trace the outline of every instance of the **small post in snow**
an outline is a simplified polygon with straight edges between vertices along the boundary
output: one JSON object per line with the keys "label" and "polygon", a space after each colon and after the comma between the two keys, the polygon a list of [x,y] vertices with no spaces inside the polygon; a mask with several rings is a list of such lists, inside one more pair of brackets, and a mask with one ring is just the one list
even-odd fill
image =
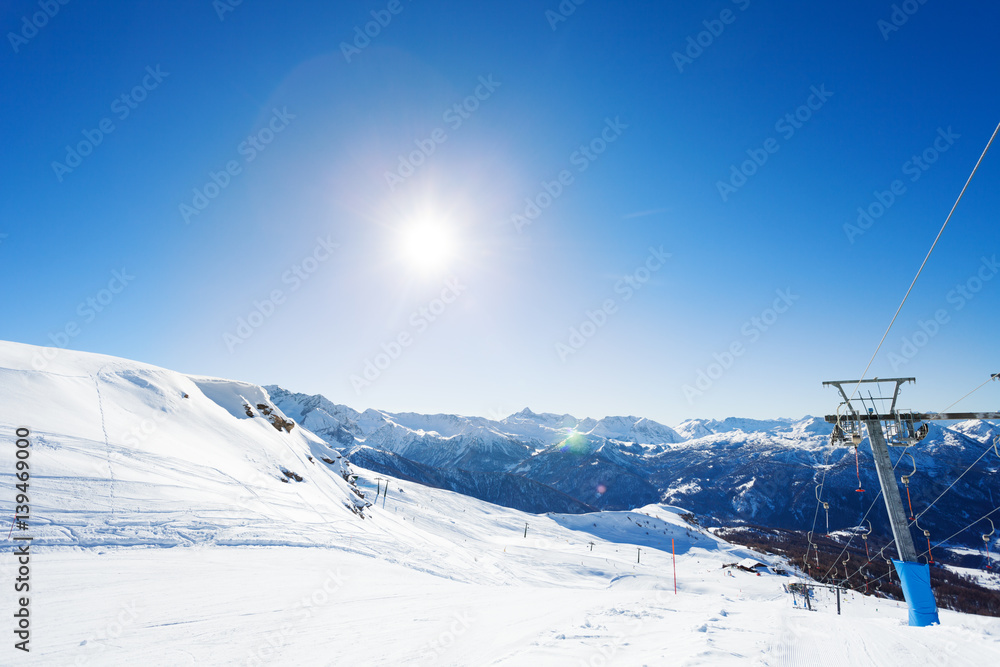
{"label": "small post in snow", "polygon": [[524,539],[526,539],[526,536],[528,528],[528,523],[525,524],[524,535]]}
{"label": "small post in snow", "polygon": [[675,596],[677,593],[676,563],[675,550],[674,542],[674,538],[672,538],[671,543],[672,551],[673,573],[674,584],[674,588]]}
{"label": "small post in snow", "polygon": [[640,562],[640,557],[641,549],[639,548],[637,548],[637,564],[641,563]]}

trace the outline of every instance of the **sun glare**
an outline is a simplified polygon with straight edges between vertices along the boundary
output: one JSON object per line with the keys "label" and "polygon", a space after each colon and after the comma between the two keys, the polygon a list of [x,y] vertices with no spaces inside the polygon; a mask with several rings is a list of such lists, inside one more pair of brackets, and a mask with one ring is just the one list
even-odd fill
{"label": "sun glare", "polygon": [[417,222],[403,230],[401,238],[401,251],[403,256],[410,265],[421,271],[431,271],[445,267],[453,256],[455,251],[455,245],[453,236],[443,224],[428,222]]}

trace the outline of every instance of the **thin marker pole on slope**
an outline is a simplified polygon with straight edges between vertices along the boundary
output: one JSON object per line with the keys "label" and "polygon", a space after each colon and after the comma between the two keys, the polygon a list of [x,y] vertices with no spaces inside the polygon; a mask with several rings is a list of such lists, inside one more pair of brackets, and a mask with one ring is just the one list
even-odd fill
{"label": "thin marker pole on slope", "polygon": [[671,542],[672,552],[673,570],[674,586],[674,590],[676,596],[677,590],[676,565],[676,560],[675,551],[674,538],[672,538]]}
{"label": "thin marker pole on slope", "polygon": [[637,564],[641,563],[640,562],[640,557],[641,549],[637,548]]}
{"label": "thin marker pole on slope", "polygon": [[16,518],[14,519],[12,519],[12,523],[10,529],[8,537],[8,539],[9,541],[12,534],[12,531],[15,524]]}
{"label": "thin marker pole on slope", "polygon": [[528,523],[525,524],[524,535],[524,539],[526,539],[526,535],[528,528]]}

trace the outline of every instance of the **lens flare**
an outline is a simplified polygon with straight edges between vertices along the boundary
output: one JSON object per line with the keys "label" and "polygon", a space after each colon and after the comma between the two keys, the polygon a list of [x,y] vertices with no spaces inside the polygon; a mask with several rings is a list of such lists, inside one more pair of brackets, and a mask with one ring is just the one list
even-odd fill
{"label": "lens flare", "polygon": [[558,446],[559,451],[578,455],[582,455],[590,453],[590,443],[584,435],[576,432],[572,432]]}

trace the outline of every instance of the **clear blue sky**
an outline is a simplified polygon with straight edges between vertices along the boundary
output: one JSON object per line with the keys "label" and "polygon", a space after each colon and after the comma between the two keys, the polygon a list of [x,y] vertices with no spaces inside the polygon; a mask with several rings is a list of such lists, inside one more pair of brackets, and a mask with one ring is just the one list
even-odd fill
{"label": "clear blue sky", "polygon": [[[1000,7],[983,2],[904,2],[913,13],[893,15],[893,2],[584,2],[563,18],[558,1],[287,3],[247,0],[223,12],[221,1],[66,3],[50,18],[36,1],[5,2],[0,67],[4,104],[0,224],[0,275],[5,287],[0,339],[113,354],[186,372],[274,383],[357,407],[502,416],[523,407],[592,417],[634,413],[672,424],[691,417],[772,417],[830,413],[837,401],[820,381],[858,377],[1000,116],[996,35]],[[917,376],[901,402],[916,409],[941,409],[1000,367],[996,344],[1000,317],[1000,276],[981,260],[1000,251],[1000,150],[998,145],[984,162],[869,374]],[[1000,387],[994,382],[959,408],[998,409]],[[945,321],[908,352],[904,345],[938,310]],[[861,207],[879,215],[852,233]],[[776,290],[791,290],[775,313]]]}

